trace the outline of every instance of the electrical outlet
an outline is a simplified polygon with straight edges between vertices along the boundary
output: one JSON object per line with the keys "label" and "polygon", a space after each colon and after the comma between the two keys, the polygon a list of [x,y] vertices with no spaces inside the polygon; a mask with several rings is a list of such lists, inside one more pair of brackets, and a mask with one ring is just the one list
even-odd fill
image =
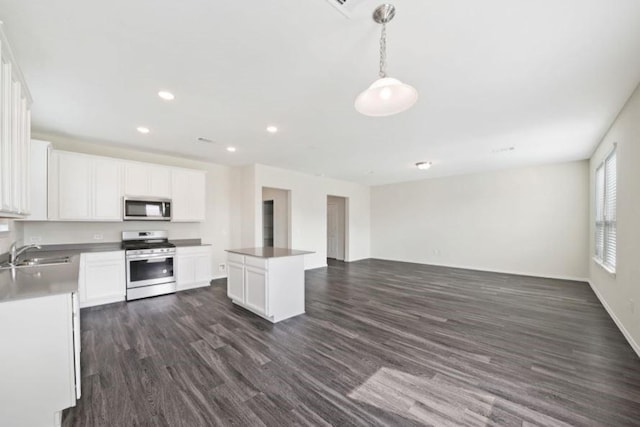
{"label": "electrical outlet", "polygon": [[94,234],[93,239],[96,240],[103,240],[103,235],[101,234]]}
{"label": "electrical outlet", "polygon": [[221,272],[225,272],[226,270],[226,264],[222,263],[220,264],[219,265],[219,271]]}
{"label": "electrical outlet", "polygon": [[36,244],[41,243],[42,239],[41,236],[31,236],[30,241],[32,244]]}
{"label": "electrical outlet", "polygon": [[439,249],[434,249],[433,252],[433,254],[439,256],[441,253]]}
{"label": "electrical outlet", "polygon": [[629,302],[630,313],[635,314],[635,302],[632,298]]}

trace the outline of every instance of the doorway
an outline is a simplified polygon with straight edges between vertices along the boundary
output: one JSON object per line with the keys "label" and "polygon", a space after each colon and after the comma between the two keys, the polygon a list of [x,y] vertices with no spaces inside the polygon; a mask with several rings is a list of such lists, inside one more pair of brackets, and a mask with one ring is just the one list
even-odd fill
{"label": "doorway", "polygon": [[263,247],[274,247],[274,200],[263,200]]}
{"label": "doorway", "polygon": [[346,246],[347,224],[347,199],[343,197],[333,196],[327,196],[327,258],[343,261],[346,259]]}
{"label": "doorway", "polygon": [[262,190],[262,242],[264,247],[291,248],[290,217],[290,191],[282,189],[263,187]]}

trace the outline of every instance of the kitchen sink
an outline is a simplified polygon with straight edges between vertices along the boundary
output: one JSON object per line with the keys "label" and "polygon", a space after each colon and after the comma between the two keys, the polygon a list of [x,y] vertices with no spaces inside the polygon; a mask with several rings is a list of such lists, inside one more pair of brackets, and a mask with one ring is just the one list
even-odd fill
{"label": "kitchen sink", "polygon": [[[33,267],[42,266],[57,265],[66,264],[70,262],[70,257],[59,257],[37,258],[33,258],[25,259],[20,261],[13,267],[15,268]],[[11,264],[5,263],[0,264],[0,269],[7,269],[12,268]]]}

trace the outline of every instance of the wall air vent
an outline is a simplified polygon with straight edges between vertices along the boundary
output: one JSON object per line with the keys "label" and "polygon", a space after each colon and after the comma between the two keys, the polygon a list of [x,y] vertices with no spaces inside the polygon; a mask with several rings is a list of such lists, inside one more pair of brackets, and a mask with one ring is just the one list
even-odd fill
{"label": "wall air vent", "polygon": [[350,19],[351,15],[351,12],[355,9],[356,5],[363,0],[326,0],[345,16]]}
{"label": "wall air vent", "polygon": [[207,143],[215,143],[215,141],[205,137],[199,137],[198,136],[197,141]]}

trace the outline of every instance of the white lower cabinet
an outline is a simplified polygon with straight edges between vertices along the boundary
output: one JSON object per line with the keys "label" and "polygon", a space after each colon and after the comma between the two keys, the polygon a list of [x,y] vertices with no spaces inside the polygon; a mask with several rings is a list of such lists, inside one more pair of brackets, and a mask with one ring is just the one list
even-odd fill
{"label": "white lower cabinet", "polygon": [[77,405],[76,401],[80,396],[80,367],[79,310],[74,300],[76,294],[61,294],[0,303],[0,337],[2,337],[2,350],[0,354],[0,425],[16,427],[49,426],[60,425],[61,410]]}
{"label": "white lower cabinet", "polygon": [[195,246],[193,247],[180,247],[176,248],[176,273],[177,287],[178,291],[200,287],[208,286],[212,278],[212,250],[211,246]]}
{"label": "white lower cabinet", "polygon": [[227,295],[233,302],[274,323],[305,313],[304,264],[303,256],[291,256],[267,258],[244,255],[229,252],[228,256]]}
{"label": "white lower cabinet", "polygon": [[126,274],[125,256],[124,251],[114,251],[112,252],[104,252],[82,253],[80,260],[79,285],[80,301],[81,307],[88,307],[98,305],[111,303],[125,300],[126,288]]}

